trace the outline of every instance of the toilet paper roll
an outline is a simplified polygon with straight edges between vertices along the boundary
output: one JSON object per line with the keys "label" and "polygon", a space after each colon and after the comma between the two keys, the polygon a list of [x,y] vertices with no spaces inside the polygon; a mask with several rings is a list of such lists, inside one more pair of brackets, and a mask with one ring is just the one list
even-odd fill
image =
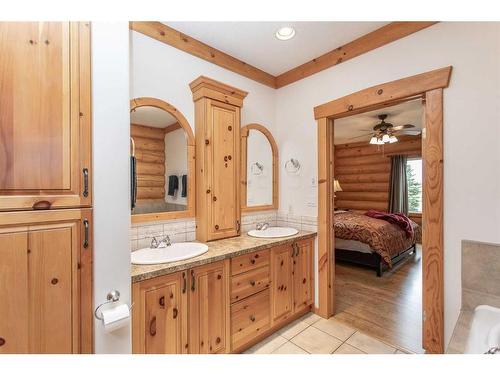
{"label": "toilet paper roll", "polygon": [[124,304],[120,304],[110,309],[108,309],[102,312],[102,316],[103,320],[102,320],[104,328],[106,332],[112,332],[126,326],[128,326],[130,318],[130,311],[128,305]]}

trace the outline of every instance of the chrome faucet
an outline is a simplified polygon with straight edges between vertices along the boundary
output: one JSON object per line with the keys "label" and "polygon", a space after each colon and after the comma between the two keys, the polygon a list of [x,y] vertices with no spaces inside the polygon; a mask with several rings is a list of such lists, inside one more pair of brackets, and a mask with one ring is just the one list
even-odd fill
{"label": "chrome faucet", "polygon": [[265,230],[270,227],[270,224],[266,222],[261,222],[263,223],[257,223],[256,225],[256,229],[259,230]]}
{"label": "chrome faucet", "polygon": [[164,248],[170,246],[171,246],[171,240],[169,236],[167,235],[164,237],[159,241],[158,241],[156,237],[153,237],[151,241],[150,248],[154,249],[159,248]]}

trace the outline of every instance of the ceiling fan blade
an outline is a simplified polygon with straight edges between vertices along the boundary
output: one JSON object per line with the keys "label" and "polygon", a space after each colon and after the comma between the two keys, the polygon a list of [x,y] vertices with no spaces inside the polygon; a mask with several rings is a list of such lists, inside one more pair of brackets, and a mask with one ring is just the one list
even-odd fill
{"label": "ceiling fan blade", "polygon": [[399,135],[419,135],[421,134],[421,130],[403,130],[396,133]]}
{"label": "ceiling fan blade", "polygon": [[406,124],[404,125],[396,126],[391,129],[395,131],[399,130],[413,128],[415,128],[415,125],[410,124]]}
{"label": "ceiling fan blade", "polygon": [[366,137],[371,135],[369,134],[366,134],[362,135],[354,137],[346,138],[350,140],[365,137],[363,138],[368,138]]}

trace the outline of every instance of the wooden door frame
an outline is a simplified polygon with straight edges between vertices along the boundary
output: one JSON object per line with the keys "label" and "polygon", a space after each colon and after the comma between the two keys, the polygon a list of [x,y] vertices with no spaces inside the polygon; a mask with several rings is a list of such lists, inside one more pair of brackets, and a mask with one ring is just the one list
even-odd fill
{"label": "wooden door frame", "polygon": [[332,316],[335,309],[334,283],[335,279],[334,256],[333,200],[334,156],[333,152],[334,120],[352,115],[390,106],[417,98],[422,98],[424,102],[424,126],[422,140],[423,188],[423,218],[422,265],[423,269],[422,284],[423,320],[422,344],[427,353],[444,353],[444,313],[443,244],[443,89],[448,87],[452,69],[449,65],[443,68],[374,86],[323,104],[314,108],[314,113],[318,126],[318,277],[319,300],[318,314],[325,318]]}

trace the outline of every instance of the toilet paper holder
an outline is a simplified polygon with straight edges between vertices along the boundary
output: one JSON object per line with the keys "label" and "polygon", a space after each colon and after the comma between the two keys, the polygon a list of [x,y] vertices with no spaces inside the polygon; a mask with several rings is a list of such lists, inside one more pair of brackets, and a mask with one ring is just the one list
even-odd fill
{"label": "toilet paper holder", "polygon": [[[120,297],[120,292],[117,290],[112,290],[106,295],[107,301],[102,303],[98,305],[94,311],[95,318],[99,320],[103,321],[103,318],[102,313],[99,314],[101,308],[105,305],[119,301]],[[129,306],[129,310],[131,310],[133,305]]]}

